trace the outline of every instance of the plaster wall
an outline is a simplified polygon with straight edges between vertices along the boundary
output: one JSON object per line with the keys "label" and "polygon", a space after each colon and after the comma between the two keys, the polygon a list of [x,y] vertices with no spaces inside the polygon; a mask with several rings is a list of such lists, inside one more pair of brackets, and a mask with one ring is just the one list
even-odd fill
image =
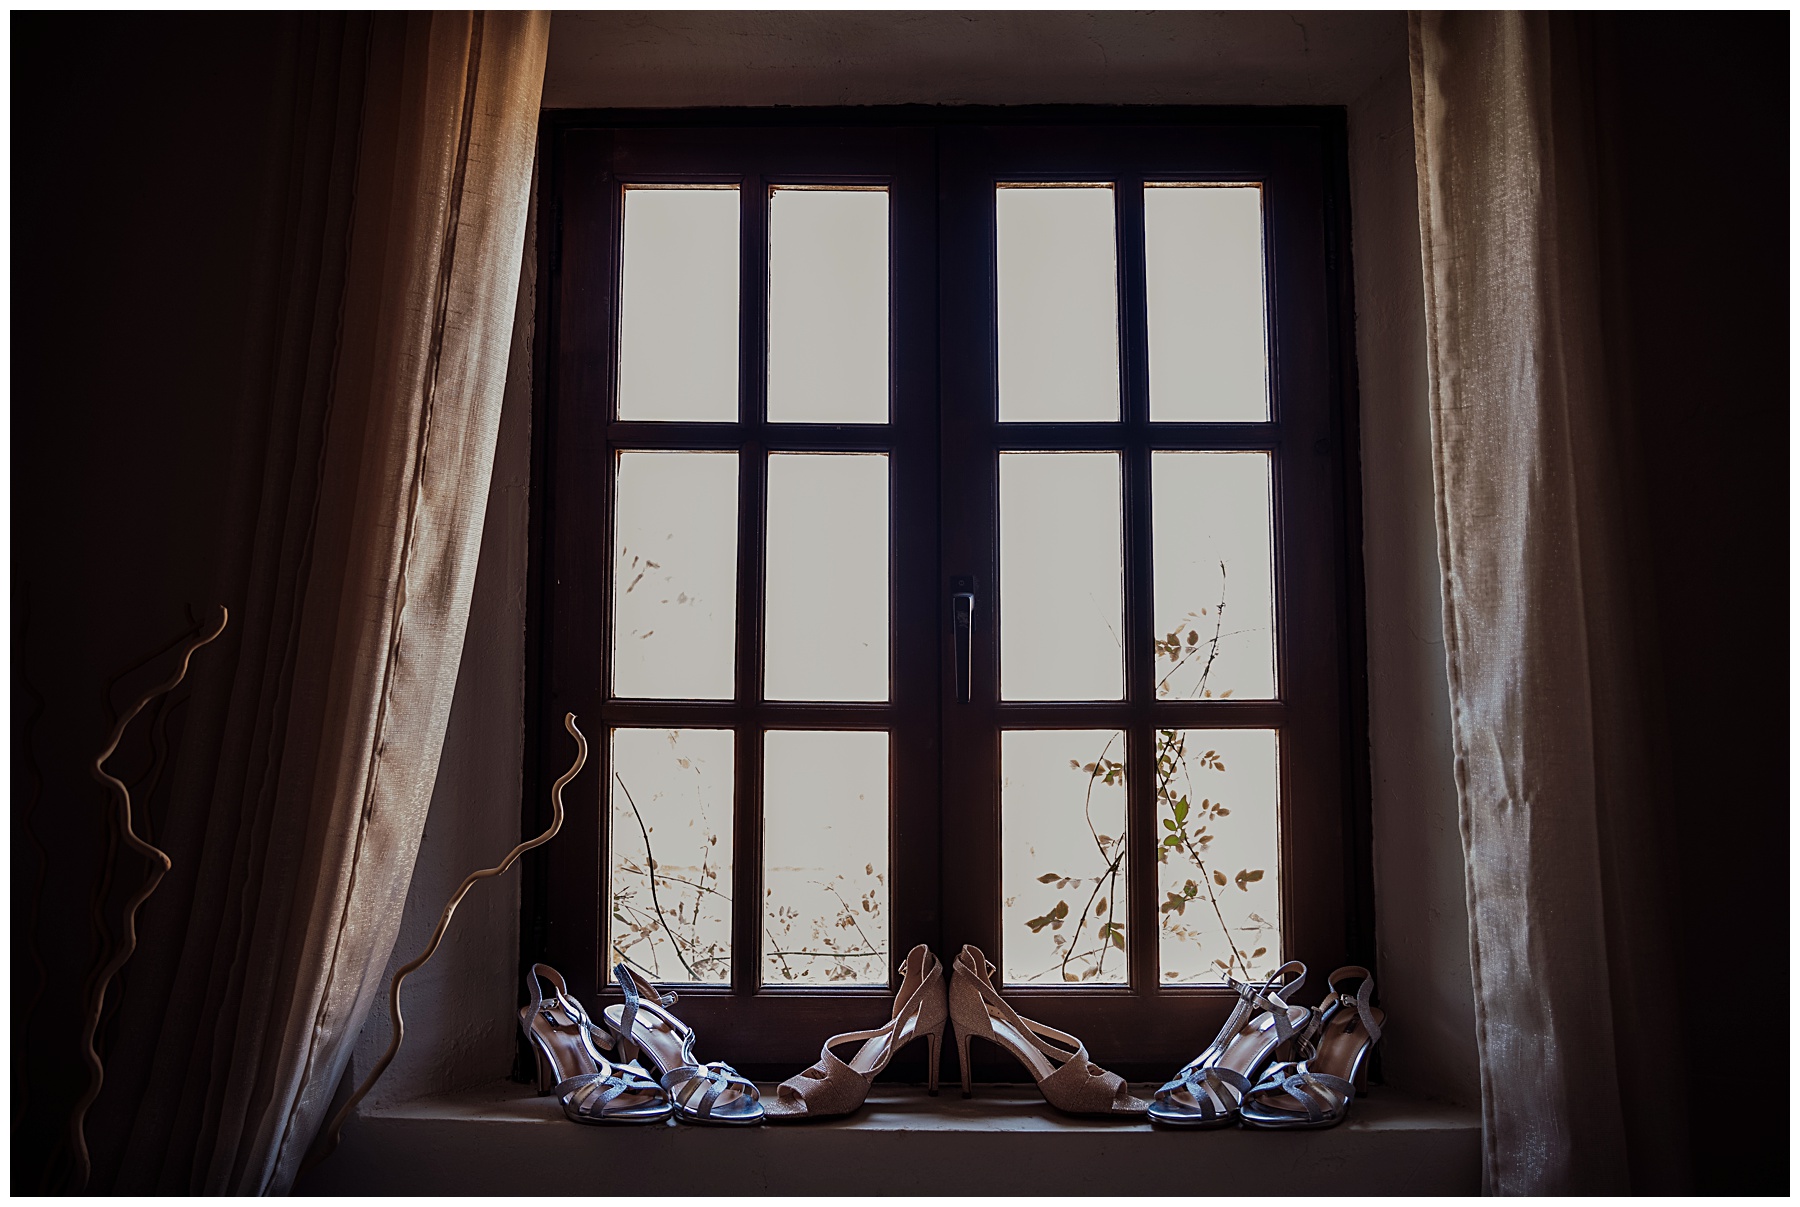
{"label": "plaster wall", "polygon": [[1380,989],[1395,1024],[1382,1043],[1385,1078],[1418,1093],[1468,1105],[1478,1102],[1479,1084],[1463,857],[1455,783],[1433,488],[1425,323],[1409,73],[1403,57],[1348,107],[1360,406],[1373,845]]}
{"label": "plaster wall", "polygon": [[[1379,970],[1383,999],[1396,1023],[1383,1045],[1389,1082],[1463,1104],[1476,1102],[1477,1078],[1461,856],[1451,764],[1430,469],[1423,321],[1404,15],[1397,13],[560,13],[553,20],[544,102],[547,108],[746,105],[1127,103],[1348,105],[1361,403]],[[447,895],[470,869],[493,864],[518,838],[529,412],[527,282],[463,667],[431,813],[393,965],[420,951]],[[504,1074],[513,1060],[518,886],[516,874],[473,890],[435,963],[409,983],[410,1041],[378,1091],[377,1105],[475,1084]],[[387,1019],[378,1013],[366,1026],[352,1071],[358,1078],[388,1041]]]}
{"label": "plaster wall", "polygon": [[[524,665],[532,398],[532,335],[537,267],[535,194],[527,227],[509,363],[469,621],[433,797],[396,943],[383,982],[425,949],[446,902],[469,873],[497,865],[520,839],[520,798],[524,749]],[[437,954],[404,982],[401,1006],[407,1034],[401,1052],[365,1101],[369,1109],[504,1077],[511,1065],[516,1035],[520,873],[517,865],[506,874],[477,882],[461,902]],[[362,1028],[345,1081],[358,1085],[386,1049],[393,1035],[384,996]]]}
{"label": "plaster wall", "polygon": [[1354,98],[1407,44],[1402,12],[814,12],[560,12],[553,20],[543,104],[547,108],[799,105],[1102,103],[1107,104],[1342,104]]}

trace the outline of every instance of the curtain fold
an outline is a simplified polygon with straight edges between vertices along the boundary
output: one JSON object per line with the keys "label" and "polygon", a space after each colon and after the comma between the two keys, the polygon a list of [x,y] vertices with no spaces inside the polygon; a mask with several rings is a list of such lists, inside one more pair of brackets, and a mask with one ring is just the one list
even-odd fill
{"label": "curtain fold", "polygon": [[1545,13],[1413,13],[1409,22],[1444,623],[1467,882],[1482,1088],[1486,1187],[1492,1194],[1675,1193],[1686,1186],[1686,1101],[1672,1029],[1680,1025],[1666,980],[1676,966],[1668,940],[1659,787],[1648,770],[1655,756],[1630,584],[1629,421],[1604,364],[1598,173],[1605,157],[1594,123],[1591,49],[1579,20]]}
{"label": "curtain fold", "polygon": [[285,1193],[327,1112],[368,1009],[380,997],[431,795],[463,645],[499,418],[526,220],[548,31],[547,13],[419,13],[325,22],[326,35],[300,38],[287,169],[273,184],[280,233],[267,270],[275,300],[248,405],[256,409],[243,545],[244,583],[237,658],[185,754],[188,802],[177,862],[203,890],[189,900],[154,1040],[156,1056],[109,1180],[118,1191]]}

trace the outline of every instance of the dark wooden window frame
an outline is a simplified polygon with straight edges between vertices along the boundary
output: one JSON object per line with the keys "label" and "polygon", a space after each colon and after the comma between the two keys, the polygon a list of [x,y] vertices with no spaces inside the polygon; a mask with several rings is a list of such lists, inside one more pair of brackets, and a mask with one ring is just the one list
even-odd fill
{"label": "dark wooden window frame", "polygon": [[[1135,107],[557,112],[543,119],[528,638],[526,828],[544,824],[548,783],[568,764],[562,712],[577,712],[594,747],[590,769],[571,787],[565,834],[526,864],[521,959],[555,964],[590,1008],[612,999],[601,957],[608,728],[619,724],[704,725],[737,729],[734,895],[759,901],[761,744],[747,739],[761,728],[886,728],[894,733],[891,933],[894,963],[916,941],[951,959],[964,941],[998,949],[998,729],[1114,727],[1126,731],[1128,765],[1149,766],[1155,727],[1279,726],[1283,731],[1282,860],[1283,947],[1322,975],[1338,963],[1373,960],[1360,531],[1343,110]],[[893,634],[934,657],[896,657],[891,705],[808,705],[759,702],[763,454],[827,449],[888,451],[892,459],[894,566],[934,565],[937,575],[893,575]],[[997,703],[996,532],[941,523],[940,516],[993,513],[993,463],[1003,449],[1118,449],[1126,469],[1127,698],[1100,704]],[[738,697],[735,702],[610,701],[604,695],[610,537],[607,463],[619,448],[740,449]],[[1155,449],[1260,449],[1274,454],[1280,697],[1277,701],[1154,701],[1147,475]],[[766,183],[883,183],[892,185],[893,423],[886,428],[762,423]],[[1119,183],[1121,423],[1001,425],[994,421],[992,185],[1037,178]],[[622,182],[742,182],[740,425],[613,422],[612,271]],[[1274,411],[1268,424],[1149,424],[1142,264],[1142,181],[1260,180],[1265,192]],[[729,1059],[751,1075],[782,1076],[811,1061],[827,1034],[882,1022],[890,994],[874,988],[758,988],[759,960],[737,958],[730,987],[683,989],[680,1011],[702,1034],[702,1057]],[[1200,1048],[1234,1000],[1223,989],[1156,985],[1153,971],[1127,987],[1009,989],[1020,1011],[1083,1036],[1095,1058],[1135,1078],[1161,1077]],[[1136,970],[1156,968],[1153,788],[1141,775],[1128,782],[1131,962]],[[978,581],[973,705],[957,701],[948,611],[949,576],[961,574]],[[743,909],[733,923],[734,952],[755,952],[757,917]],[[1017,1078],[994,1050],[977,1045],[977,1074]],[[917,1076],[910,1058],[890,1072]]]}

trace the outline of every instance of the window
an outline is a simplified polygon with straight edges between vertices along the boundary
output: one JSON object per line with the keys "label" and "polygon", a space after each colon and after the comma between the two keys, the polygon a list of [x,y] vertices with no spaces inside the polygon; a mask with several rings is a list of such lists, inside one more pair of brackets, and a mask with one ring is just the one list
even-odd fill
{"label": "window", "polygon": [[884,1020],[893,965],[917,941],[949,959],[968,941],[993,958],[1020,1011],[1083,1036],[1097,1060],[1150,1077],[1188,1058],[1233,1001],[1222,980],[1261,977],[1289,957],[1328,967],[1369,953],[1355,686],[1359,665],[1340,319],[1341,128],[1308,112],[1220,120],[1193,110],[1077,124],[988,111],[905,125],[866,115],[568,115],[550,120],[540,340],[533,707],[540,787],[567,765],[560,714],[581,717],[597,767],[571,790],[568,826],[530,883],[524,956],[549,961],[596,998],[619,957],[682,991],[684,1017],[741,1069],[785,1074],[811,1061],[826,1034]]}

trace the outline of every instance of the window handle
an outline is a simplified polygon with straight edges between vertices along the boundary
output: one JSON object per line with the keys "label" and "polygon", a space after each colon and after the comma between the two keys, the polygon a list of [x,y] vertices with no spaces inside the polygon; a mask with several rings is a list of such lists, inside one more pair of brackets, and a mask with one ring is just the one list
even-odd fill
{"label": "window handle", "polygon": [[968,704],[971,699],[973,610],[974,606],[974,579],[969,576],[954,576],[951,581],[952,593],[951,597],[954,629],[956,690],[958,702]]}

